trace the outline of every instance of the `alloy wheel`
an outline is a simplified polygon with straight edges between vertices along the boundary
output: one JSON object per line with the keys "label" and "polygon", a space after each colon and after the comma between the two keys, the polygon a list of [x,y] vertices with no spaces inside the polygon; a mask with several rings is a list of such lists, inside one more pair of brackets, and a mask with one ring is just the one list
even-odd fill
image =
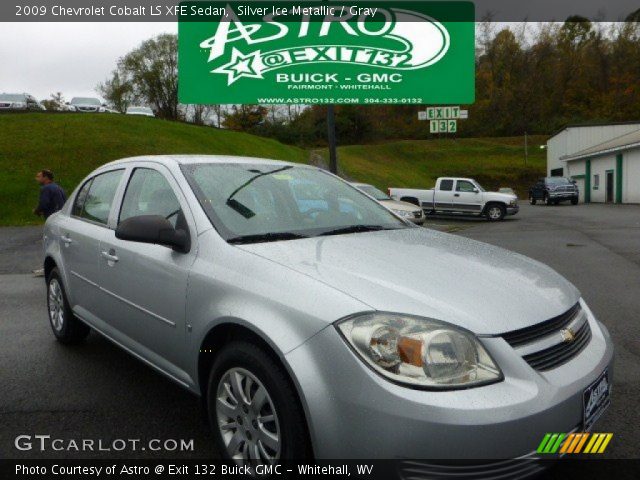
{"label": "alloy wheel", "polygon": [[48,293],[48,301],[49,317],[53,328],[57,331],[61,331],[64,324],[64,301],[61,287],[59,282],[55,277],[49,282]]}
{"label": "alloy wheel", "polygon": [[278,417],[271,397],[265,386],[257,377],[247,370],[242,368],[232,368],[223,375],[218,384],[216,398],[216,414],[219,431],[229,456],[240,464],[269,464],[276,460],[280,457],[282,442]]}
{"label": "alloy wheel", "polygon": [[498,207],[491,207],[488,212],[489,216],[492,220],[497,220],[501,218],[502,212],[500,208]]}

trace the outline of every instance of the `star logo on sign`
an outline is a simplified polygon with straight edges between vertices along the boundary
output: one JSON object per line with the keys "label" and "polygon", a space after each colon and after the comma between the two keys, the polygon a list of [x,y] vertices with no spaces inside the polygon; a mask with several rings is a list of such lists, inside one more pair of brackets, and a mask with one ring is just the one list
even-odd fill
{"label": "star logo on sign", "polygon": [[220,73],[227,74],[228,78],[228,85],[230,85],[239,79],[244,77],[251,78],[256,78],[260,79],[264,78],[258,65],[260,58],[260,51],[255,51],[249,54],[245,55],[234,47],[231,57],[231,61],[213,70],[212,73]]}

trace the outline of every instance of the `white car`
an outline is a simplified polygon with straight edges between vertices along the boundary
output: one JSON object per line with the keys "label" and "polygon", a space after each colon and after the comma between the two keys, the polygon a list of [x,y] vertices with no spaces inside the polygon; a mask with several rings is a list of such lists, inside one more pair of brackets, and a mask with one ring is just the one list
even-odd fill
{"label": "white car", "polygon": [[395,200],[385,193],[372,185],[363,183],[350,183],[355,187],[372,197],[397,215],[416,224],[421,225],[425,223],[425,215],[423,209],[414,204],[402,201]]}
{"label": "white car", "polygon": [[148,107],[131,106],[127,108],[126,113],[128,115],[135,115],[151,117],[155,117],[155,115],[152,109]]}
{"label": "white car", "polygon": [[104,113],[108,110],[104,107],[106,107],[98,98],[82,97],[73,97],[71,101],[67,105],[69,106],[69,110],[74,112],[91,113]]}
{"label": "white car", "polygon": [[515,215],[519,210],[517,195],[485,191],[478,182],[470,178],[439,177],[434,189],[425,190],[415,189],[389,188],[390,198],[420,205],[428,213],[435,214],[484,216],[490,221],[503,220],[506,215]]}

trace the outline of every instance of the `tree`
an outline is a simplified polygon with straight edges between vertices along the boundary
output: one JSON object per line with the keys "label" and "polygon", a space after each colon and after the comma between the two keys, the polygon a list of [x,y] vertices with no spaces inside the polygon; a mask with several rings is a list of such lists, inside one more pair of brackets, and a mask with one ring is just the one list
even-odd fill
{"label": "tree", "polygon": [[231,112],[227,112],[224,116],[223,125],[231,130],[235,130],[251,132],[257,127],[263,124],[268,113],[268,111],[264,106],[256,105],[232,105]]}
{"label": "tree", "polygon": [[102,84],[98,88],[109,101],[120,104],[119,111],[126,104],[133,102],[150,105],[158,117],[175,120],[179,118],[178,101],[177,53],[177,36],[172,34],[162,34],[144,42],[137,48],[120,58],[111,78]]}
{"label": "tree", "polygon": [[118,70],[113,70],[111,78],[98,85],[97,90],[102,96],[108,102],[112,105],[114,109],[122,113],[125,113],[127,109],[134,101],[133,85],[129,82],[123,81]]}
{"label": "tree", "polygon": [[66,104],[62,92],[57,92],[51,94],[49,99],[46,99],[41,102],[44,107],[49,111],[58,111],[62,109],[62,105]]}

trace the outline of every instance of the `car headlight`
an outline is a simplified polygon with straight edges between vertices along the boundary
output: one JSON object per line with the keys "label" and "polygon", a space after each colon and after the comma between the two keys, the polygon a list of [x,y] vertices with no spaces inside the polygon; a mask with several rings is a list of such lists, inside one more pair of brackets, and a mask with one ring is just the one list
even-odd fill
{"label": "car headlight", "polygon": [[475,335],[468,331],[446,323],[426,318],[390,313],[367,313],[340,321],[336,326],[346,340],[363,360],[375,370],[392,381],[413,386],[436,389],[467,388],[501,381],[504,375]]}
{"label": "car headlight", "polygon": [[550,191],[554,191],[557,190],[557,187],[553,186],[549,186],[546,188]]}
{"label": "car headlight", "polygon": [[517,206],[517,199],[514,199],[510,201],[510,206]]}
{"label": "car headlight", "polygon": [[413,216],[413,213],[409,211],[399,210],[397,210],[393,209],[392,211],[399,216],[404,218],[408,218]]}

